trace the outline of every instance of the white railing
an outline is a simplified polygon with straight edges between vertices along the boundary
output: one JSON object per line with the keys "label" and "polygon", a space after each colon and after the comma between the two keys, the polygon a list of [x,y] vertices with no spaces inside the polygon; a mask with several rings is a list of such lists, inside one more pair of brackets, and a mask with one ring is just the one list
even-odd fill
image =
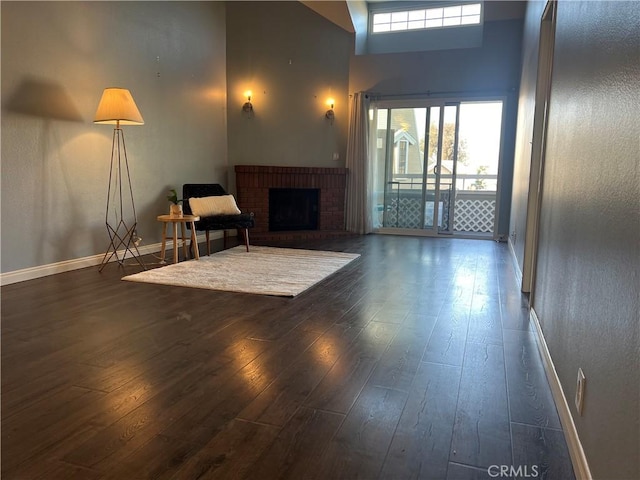
{"label": "white railing", "polygon": [[[495,191],[497,186],[497,175],[479,174],[458,174],[456,177],[456,190],[461,191]],[[423,183],[423,174],[395,174],[391,183],[402,185],[402,189],[421,190]],[[442,186],[448,187],[451,185],[453,176],[449,174],[443,174],[440,181]],[[435,189],[435,179],[433,175],[429,175],[427,182],[428,189]]]}
{"label": "white railing", "polygon": [[[378,209],[380,213],[379,223],[385,227],[396,228],[422,229],[426,226],[421,225],[422,217],[422,184],[415,181],[405,182],[399,178],[390,184],[387,193],[386,211],[382,204]],[[496,195],[495,190],[457,190],[455,195],[454,220],[453,230],[459,232],[484,233],[492,233],[494,226]],[[450,206],[450,184],[441,184],[441,193],[439,205],[438,226],[444,230],[448,229]],[[427,192],[424,223],[427,227],[433,224],[433,186]],[[496,175],[468,175],[465,180],[490,179]]]}

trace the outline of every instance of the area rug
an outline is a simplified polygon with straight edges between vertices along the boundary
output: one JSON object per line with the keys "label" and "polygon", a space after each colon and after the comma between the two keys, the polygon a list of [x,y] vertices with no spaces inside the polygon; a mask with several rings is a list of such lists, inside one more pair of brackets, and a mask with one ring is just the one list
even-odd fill
{"label": "area rug", "polygon": [[258,246],[251,246],[249,253],[242,245],[207,256],[201,256],[199,260],[190,260],[149,270],[123,277],[121,280],[216,290],[289,297],[296,296],[348,264],[361,255],[348,253]]}

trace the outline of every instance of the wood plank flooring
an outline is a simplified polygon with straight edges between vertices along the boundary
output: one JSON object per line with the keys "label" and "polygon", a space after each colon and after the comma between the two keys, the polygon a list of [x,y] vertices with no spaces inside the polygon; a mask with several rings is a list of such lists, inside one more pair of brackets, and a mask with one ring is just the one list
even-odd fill
{"label": "wood plank flooring", "polygon": [[308,291],[292,299],[125,282],[119,279],[139,267],[108,265],[102,273],[89,268],[2,287],[2,420],[1,471],[3,479],[250,479],[491,479],[490,466],[508,465],[549,480],[574,478],[563,434],[537,350],[526,307],[517,287],[507,245],[490,241],[368,235],[270,245],[361,253],[361,257]]}

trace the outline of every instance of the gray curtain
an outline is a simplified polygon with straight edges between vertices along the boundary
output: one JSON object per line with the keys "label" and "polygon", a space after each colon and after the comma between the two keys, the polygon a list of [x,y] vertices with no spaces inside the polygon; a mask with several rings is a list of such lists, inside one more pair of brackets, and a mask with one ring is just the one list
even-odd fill
{"label": "gray curtain", "polygon": [[350,106],[349,127],[346,160],[346,166],[349,170],[347,188],[346,223],[346,229],[351,232],[362,234],[370,233],[372,229],[371,206],[371,183],[369,163],[369,118],[368,114],[369,106],[369,100],[366,92],[358,92],[353,95]]}

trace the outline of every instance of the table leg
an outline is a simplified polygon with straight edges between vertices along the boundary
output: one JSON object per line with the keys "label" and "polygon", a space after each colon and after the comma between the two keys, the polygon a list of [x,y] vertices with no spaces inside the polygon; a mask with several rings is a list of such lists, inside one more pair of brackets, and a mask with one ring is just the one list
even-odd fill
{"label": "table leg", "polygon": [[173,248],[174,260],[174,264],[178,263],[178,250],[179,250],[177,242],[178,226],[178,222],[173,222]]}
{"label": "table leg", "polygon": [[187,242],[186,233],[185,222],[180,222],[181,228],[181,236],[183,249],[184,259],[187,260],[188,258],[188,253]]}
{"label": "table leg", "polygon": [[191,241],[193,248],[194,258],[199,261],[199,250],[198,246],[197,239],[195,224],[194,222],[191,222]]}
{"label": "table leg", "polygon": [[166,242],[166,237],[167,223],[163,222],[162,240],[161,253],[161,263],[165,263]]}

